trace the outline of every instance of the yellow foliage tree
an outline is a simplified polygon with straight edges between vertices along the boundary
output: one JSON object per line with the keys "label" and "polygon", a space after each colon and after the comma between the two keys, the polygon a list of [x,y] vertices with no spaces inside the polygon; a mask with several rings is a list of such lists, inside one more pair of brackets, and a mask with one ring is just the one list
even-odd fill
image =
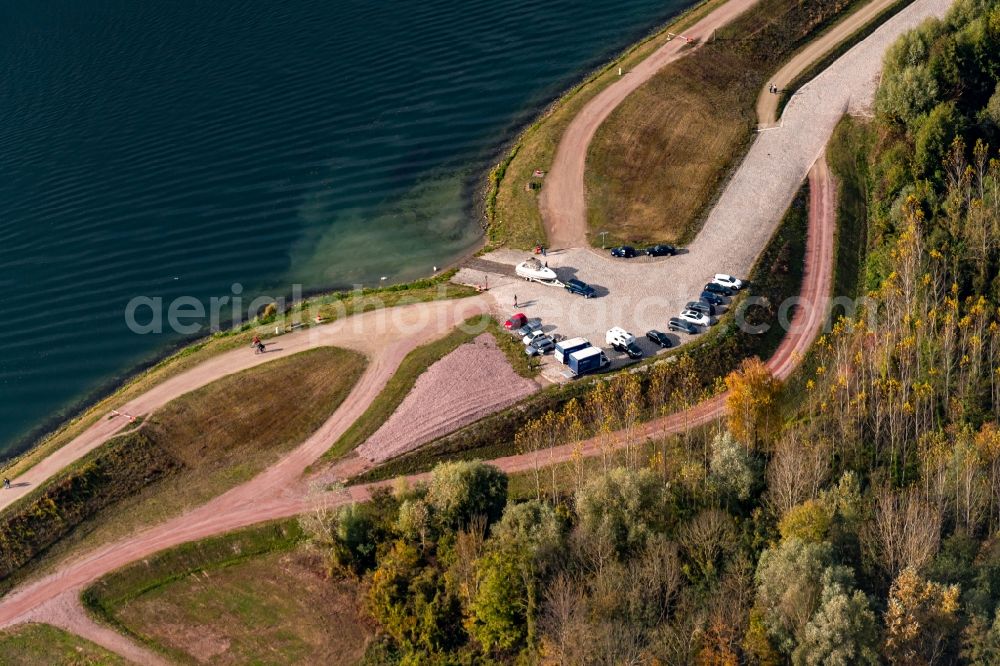
{"label": "yellow foliage tree", "polygon": [[753,357],[743,361],[738,369],[727,376],[725,382],[729,393],[726,400],[728,427],[735,438],[749,447],[756,448],[762,440],[772,434],[779,422],[777,411],[777,399],[781,386],[780,382],[759,358]]}

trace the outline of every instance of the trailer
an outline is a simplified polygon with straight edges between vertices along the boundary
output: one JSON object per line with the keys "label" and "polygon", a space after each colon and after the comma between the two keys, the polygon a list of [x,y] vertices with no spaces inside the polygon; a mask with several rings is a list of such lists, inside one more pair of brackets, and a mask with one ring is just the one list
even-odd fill
{"label": "trailer", "polygon": [[589,341],[582,337],[578,337],[559,342],[555,348],[554,356],[556,361],[563,364],[567,364],[569,355],[574,352],[590,346]]}
{"label": "trailer", "polygon": [[588,347],[569,354],[567,364],[572,375],[579,377],[585,374],[602,369],[610,365],[610,361],[601,349],[594,347]]}

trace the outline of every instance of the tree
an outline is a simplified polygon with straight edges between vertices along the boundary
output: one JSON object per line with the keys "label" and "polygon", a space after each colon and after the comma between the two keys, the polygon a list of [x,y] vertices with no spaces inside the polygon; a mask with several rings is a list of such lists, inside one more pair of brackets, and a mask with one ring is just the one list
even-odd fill
{"label": "tree", "polygon": [[950,650],[958,626],[959,590],[957,585],[947,586],[921,578],[914,567],[906,567],[893,583],[890,591],[888,607],[885,613],[885,625],[884,654],[891,664],[935,664]]}
{"label": "tree", "polygon": [[479,577],[478,592],[470,607],[470,617],[466,623],[468,631],[483,647],[485,651],[511,651],[522,646],[527,636],[528,594],[518,568],[518,561],[523,555],[495,551],[483,556],[478,565]]}
{"label": "tree", "polygon": [[761,481],[761,471],[760,466],[750,453],[736,441],[729,431],[722,431],[713,438],[709,464],[711,484],[723,495],[741,501],[748,500]]}
{"label": "tree", "polygon": [[828,538],[834,517],[834,513],[824,500],[810,499],[792,508],[781,517],[778,528],[783,539],[797,538],[807,542],[821,543]]}
{"label": "tree", "polygon": [[432,517],[428,504],[422,499],[405,499],[399,507],[397,523],[397,529],[403,537],[420,543],[421,547],[425,547],[427,540],[431,533]]}
{"label": "tree", "polygon": [[506,503],[508,481],[505,474],[493,466],[477,461],[460,461],[439,464],[433,469],[426,499],[433,511],[436,519],[442,527],[454,529],[467,525],[477,516],[484,516],[489,524],[498,519]]}
{"label": "tree", "polygon": [[587,538],[595,540],[605,539],[617,556],[622,557],[643,547],[651,534],[665,524],[666,502],[663,485],[650,470],[645,468],[637,471],[621,468],[614,468],[606,475],[595,478],[576,493],[575,501],[580,531]]}
{"label": "tree", "polygon": [[743,361],[738,369],[727,376],[725,381],[729,392],[726,401],[728,428],[734,437],[748,446],[756,448],[762,439],[771,435],[779,422],[779,415],[777,411],[777,399],[781,386],[780,382],[759,358],[753,357]]}
{"label": "tree", "polygon": [[695,581],[713,582],[718,578],[722,558],[736,549],[738,535],[732,517],[724,511],[716,509],[708,509],[701,512],[679,530],[679,541],[690,564],[685,567],[688,577]]}
{"label": "tree", "polygon": [[876,491],[872,516],[862,533],[862,545],[870,560],[877,564],[891,580],[907,567],[918,571],[928,564],[939,549],[942,518],[940,511],[922,499],[914,489],[895,492],[887,487]]}
{"label": "tree", "polygon": [[835,578],[829,569],[824,573],[823,588],[820,606],[804,629],[801,641],[792,654],[792,662],[797,666],[850,666],[854,664],[869,664],[873,666],[878,664],[876,620],[868,599],[859,589],[852,591]]}
{"label": "tree", "polygon": [[461,601],[445,586],[445,577],[431,566],[426,566],[415,546],[405,541],[398,541],[380,559],[379,566],[373,571],[368,592],[368,607],[375,620],[404,648],[411,651],[434,653],[460,645],[466,640],[461,627]]}
{"label": "tree", "polygon": [[850,571],[844,567],[832,565],[832,546],[827,543],[809,543],[793,537],[763,552],[759,560],[756,577],[757,583],[757,607],[762,614],[763,623],[777,648],[787,654],[791,653],[803,636],[804,629],[819,606],[824,587],[836,582],[848,588],[853,578]]}

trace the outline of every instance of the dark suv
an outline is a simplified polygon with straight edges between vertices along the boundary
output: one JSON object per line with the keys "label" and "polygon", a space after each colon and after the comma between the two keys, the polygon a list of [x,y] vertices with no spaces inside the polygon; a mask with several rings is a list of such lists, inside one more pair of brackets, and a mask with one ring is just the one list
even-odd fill
{"label": "dark suv", "polygon": [[672,342],[668,335],[658,330],[651,330],[646,333],[647,339],[663,348],[668,348],[672,346]]}
{"label": "dark suv", "polygon": [[713,305],[714,306],[719,306],[725,303],[724,299],[719,295],[708,291],[704,291],[699,295],[700,300],[704,301]]}
{"label": "dark suv", "polygon": [[695,335],[699,333],[699,329],[694,325],[677,317],[672,317],[668,323],[668,328],[670,331],[683,332],[687,333],[691,335]]}
{"label": "dark suv", "polygon": [[633,342],[626,345],[618,344],[614,344],[613,348],[617,351],[627,354],[632,359],[639,359],[643,357],[643,351]]}
{"label": "dark suv", "polygon": [[707,283],[703,289],[706,292],[724,296],[731,296],[733,291],[721,285],[714,283]]}
{"label": "dark suv", "polygon": [[673,256],[677,254],[677,249],[675,246],[667,244],[658,244],[645,249],[645,253],[649,256],[657,257],[660,256]]}
{"label": "dark suv", "polygon": [[613,257],[626,258],[632,258],[638,255],[635,248],[630,246],[620,246],[612,249],[610,252]]}
{"label": "dark suv", "polygon": [[593,287],[580,280],[574,278],[566,281],[564,288],[571,293],[581,295],[587,298],[592,298],[596,293]]}

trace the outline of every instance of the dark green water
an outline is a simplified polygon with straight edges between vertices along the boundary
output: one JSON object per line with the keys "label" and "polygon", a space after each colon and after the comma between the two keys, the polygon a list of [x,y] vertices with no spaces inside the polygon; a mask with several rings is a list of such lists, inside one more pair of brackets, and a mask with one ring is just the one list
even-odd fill
{"label": "dark green water", "polygon": [[472,204],[486,171],[515,132],[580,77],[685,7],[691,0],[598,2],[502,0],[490,2],[311,0],[232,0],[157,2],[142,0],[0,0],[0,289],[4,331],[0,368],[0,458],[28,444],[31,434],[179,340],[175,333],[136,335],[125,325],[125,306],[136,296],[200,299],[226,295],[240,282],[246,295],[288,293],[296,281],[308,291],[424,276],[475,246],[481,234]]}

